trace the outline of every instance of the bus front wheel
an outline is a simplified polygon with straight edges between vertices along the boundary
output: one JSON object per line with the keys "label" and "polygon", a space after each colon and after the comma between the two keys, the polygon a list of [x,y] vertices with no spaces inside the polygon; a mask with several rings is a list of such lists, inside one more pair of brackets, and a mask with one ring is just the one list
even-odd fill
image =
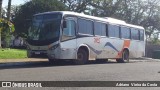
{"label": "bus front wheel", "polygon": [[56,60],[54,59],[48,59],[49,63],[53,64]]}
{"label": "bus front wheel", "polygon": [[128,50],[124,50],[122,54],[122,58],[121,59],[117,59],[115,60],[119,63],[128,63],[129,61],[129,51]]}
{"label": "bus front wheel", "polygon": [[32,58],[33,56],[33,54],[29,51],[27,49],[27,56],[28,58]]}
{"label": "bus front wheel", "polygon": [[75,61],[75,64],[80,64],[78,65],[86,64],[88,61],[88,53],[85,51],[87,50],[82,49],[78,50],[77,55],[77,59],[73,61]]}

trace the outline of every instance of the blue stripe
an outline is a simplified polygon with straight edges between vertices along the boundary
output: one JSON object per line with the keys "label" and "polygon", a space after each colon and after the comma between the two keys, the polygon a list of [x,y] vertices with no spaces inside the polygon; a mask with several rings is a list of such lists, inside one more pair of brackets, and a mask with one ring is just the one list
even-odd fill
{"label": "blue stripe", "polygon": [[100,55],[102,52],[102,50],[97,50],[93,48],[89,45],[87,44],[90,49],[95,53],[98,55]]}
{"label": "blue stripe", "polygon": [[115,51],[120,52],[109,42],[107,42],[104,47],[108,46],[115,50]]}
{"label": "blue stripe", "polygon": [[[102,50],[97,50],[90,46],[91,45],[86,44],[92,51],[98,55],[100,55],[102,52]],[[107,42],[104,47],[108,46],[115,50],[115,51],[120,52],[109,42]]]}

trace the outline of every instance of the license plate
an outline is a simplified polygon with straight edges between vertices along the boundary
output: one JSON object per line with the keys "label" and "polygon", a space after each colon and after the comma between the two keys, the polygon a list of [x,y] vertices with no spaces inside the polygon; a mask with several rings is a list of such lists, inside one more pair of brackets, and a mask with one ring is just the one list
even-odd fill
{"label": "license plate", "polygon": [[35,52],[35,54],[40,54],[40,52]]}

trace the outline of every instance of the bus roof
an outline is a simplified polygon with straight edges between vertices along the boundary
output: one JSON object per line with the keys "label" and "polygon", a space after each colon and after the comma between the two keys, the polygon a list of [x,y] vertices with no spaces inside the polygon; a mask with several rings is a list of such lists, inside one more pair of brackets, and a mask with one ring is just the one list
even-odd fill
{"label": "bus roof", "polygon": [[96,20],[109,23],[121,25],[129,27],[136,28],[144,30],[145,29],[141,26],[130,24],[126,23],[125,21],[113,18],[109,17],[98,17],[94,16],[86,15],[82,13],[78,13],[70,11],[50,11],[52,12],[47,12],[36,14],[33,16],[38,15],[49,14],[56,13],[60,13],[64,15],[70,15],[77,16],[90,19]]}

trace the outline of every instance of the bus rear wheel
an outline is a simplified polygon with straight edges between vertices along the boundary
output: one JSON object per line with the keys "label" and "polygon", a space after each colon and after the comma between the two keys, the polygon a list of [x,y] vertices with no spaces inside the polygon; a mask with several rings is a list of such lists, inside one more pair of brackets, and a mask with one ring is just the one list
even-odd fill
{"label": "bus rear wheel", "polygon": [[108,59],[96,59],[96,62],[99,63],[104,63],[108,62]]}
{"label": "bus rear wheel", "polygon": [[88,53],[85,51],[87,50],[81,49],[79,50],[78,50],[77,54],[77,58],[78,59],[74,60],[75,64],[82,65],[87,63],[88,61]]}
{"label": "bus rear wheel", "polygon": [[121,59],[117,59],[115,60],[119,63],[128,63],[129,61],[129,51],[128,50],[124,50],[122,54],[122,58]]}

